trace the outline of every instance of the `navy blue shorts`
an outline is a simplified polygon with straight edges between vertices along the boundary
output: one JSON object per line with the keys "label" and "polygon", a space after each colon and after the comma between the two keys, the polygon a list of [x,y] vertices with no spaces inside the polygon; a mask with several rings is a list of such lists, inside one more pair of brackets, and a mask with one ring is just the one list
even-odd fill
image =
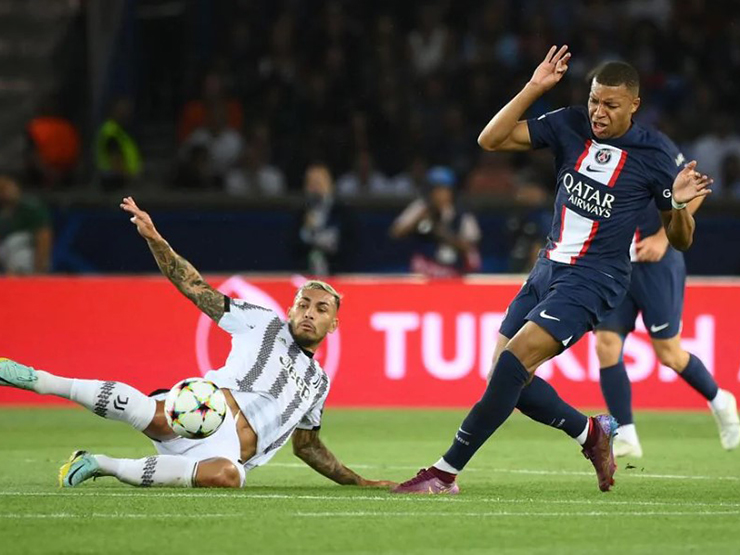
{"label": "navy blue shorts", "polygon": [[613,331],[625,336],[635,329],[635,323],[638,313],[642,312],[643,321],[650,336],[656,339],[668,339],[680,334],[686,276],[686,270],[683,255],[669,246],[665,256],[657,263],[633,263],[631,284],[625,299],[617,308],[605,316],[604,320],[597,326],[598,330]]}
{"label": "navy blue shorts", "polygon": [[543,328],[567,348],[574,344],[587,332],[594,329],[597,323],[610,311],[620,304],[626,293],[624,286],[606,274],[587,267],[559,263],[540,257],[522,288],[509,306],[499,332],[507,338],[511,338],[522,328],[526,321],[534,322]]}

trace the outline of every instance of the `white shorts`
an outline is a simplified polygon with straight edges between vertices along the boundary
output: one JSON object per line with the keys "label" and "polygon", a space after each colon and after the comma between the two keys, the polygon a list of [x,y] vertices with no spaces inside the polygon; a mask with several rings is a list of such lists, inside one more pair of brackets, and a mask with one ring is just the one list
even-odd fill
{"label": "white shorts", "polygon": [[210,458],[225,458],[231,461],[239,471],[241,479],[240,487],[245,485],[246,473],[244,467],[240,461],[240,442],[237,434],[235,420],[231,411],[227,411],[224,421],[216,432],[207,438],[197,440],[178,437],[164,441],[151,441],[160,455],[171,455],[182,456],[199,462]]}
{"label": "white shorts", "polygon": [[[200,461],[212,458],[225,458],[234,463],[241,475],[241,486],[244,486],[247,471],[266,462],[272,457],[265,458],[262,454],[265,446],[273,442],[279,427],[279,413],[271,409],[274,402],[273,398],[260,393],[231,391],[240,408],[243,416],[248,421],[258,438],[257,451],[254,457],[248,461],[240,461],[241,447],[236,428],[236,420],[229,409],[222,424],[214,434],[204,439],[190,439],[178,437],[170,440],[152,442],[159,454],[183,456],[193,460]],[[166,393],[153,397],[159,400],[164,400]],[[277,414],[277,418],[265,417],[272,414]]]}

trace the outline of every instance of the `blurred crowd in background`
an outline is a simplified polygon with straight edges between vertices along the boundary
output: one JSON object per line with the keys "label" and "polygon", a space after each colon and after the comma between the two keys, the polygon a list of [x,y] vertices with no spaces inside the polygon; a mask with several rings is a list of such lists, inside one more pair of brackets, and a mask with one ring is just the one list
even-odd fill
{"label": "blurred crowd in background", "polygon": [[[237,197],[280,197],[305,190],[309,198],[317,164],[332,183],[332,196],[345,200],[368,197],[430,201],[430,170],[443,167],[452,199],[462,192],[472,206],[476,197],[499,198],[545,209],[555,183],[550,152],[504,154],[483,152],[476,143],[477,135],[494,113],[522,87],[551,45],[567,43],[574,56],[565,79],[532,108],[531,116],[565,105],[586,103],[588,72],[604,60],[623,59],[636,66],[642,77],[642,106],[635,119],[663,130],[715,180],[711,202],[740,198],[740,78],[740,3],[722,0],[708,4],[702,0],[558,0],[314,1],[288,0],[150,1],[126,1],[130,14],[119,31],[124,38],[111,59],[103,112],[85,117],[85,94],[47,98],[27,127],[28,145],[22,181],[26,188],[72,190],[93,183],[99,191],[138,191],[216,192]],[[547,227],[539,224],[527,254]],[[467,237],[480,238],[465,223]]]}

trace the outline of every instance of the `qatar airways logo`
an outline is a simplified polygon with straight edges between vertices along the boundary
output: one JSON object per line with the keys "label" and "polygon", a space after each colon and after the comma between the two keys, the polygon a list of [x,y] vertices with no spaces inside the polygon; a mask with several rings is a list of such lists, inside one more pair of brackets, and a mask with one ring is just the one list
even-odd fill
{"label": "qatar airways logo", "polygon": [[[389,380],[404,380],[407,376],[409,361],[418,358],[408,350],[420,347],[421,362],[425,372],[439,380],[460,380],[475,372],[482,378],[486,378],[490,369],[499,329],[505,313],[460,313],[451,318],[445,318],[437,312],[378,312],[370,316],[370,327],[385,335],[384,374]],[[585,357],[573,350],[567,350],[557,357],[541,365],[536,374],[549,381],[558,370],[567,380],[578,382],[599,382],[599,365],[595,347],[595,336],[591,332],[578,343],[587,342],[588,353]],[[641,319],[635,327],[640,334],[630,334],[625,343],[624,350],[627,372],[634,383],[648,379],[654,373],[658,361]],[[714,374],[715,362],[715,321],[713,316],[704,314],[694,319],[694,336],[681,338],[682,346],[700,358],[705,364],[710,373]],[[671,382],[677,379],[676,373],[662,365],[658,365],[657,374],[660,382]],[[455,337],[455,350],[445,356],[443,349],[445,335]]]}
{"label": "qatar airways logo", "polygon": [[605,191],[601,191],[595,187],[587,183],[580,180],[577,181],[571,173],[566,172],[562,180],[562,185],[569,196],[568,200],[570,204],[578,208],[587,213],[606,218],[610,218],[612,212],[615,196]]}
{"label": "qatar airways logo", "polygon": [[[211,332],[217,325],[207,316],[201,313],[196,327],[195,342],[196,358],[200,374],[204,375],[209,371],[221,367],[228,353],[228,349],[223,341],[219,341]],[[274,311],[281,319],[286,320],[287,316],[285,309],[268,293],[239,276],[233,276],[222,283],[217,290],[227,296],[245,301]],[[341,350],[340,332],[338,328],[334,333],[328,335],[314,357],[332,380],[338,369]],[[296,289],[302,286],[307,280],[301,276],[293,276],[292,283]],[[225,331],[219,330],[215,333],[228,336]],[[289,304],[293,302],[292,295]]]}

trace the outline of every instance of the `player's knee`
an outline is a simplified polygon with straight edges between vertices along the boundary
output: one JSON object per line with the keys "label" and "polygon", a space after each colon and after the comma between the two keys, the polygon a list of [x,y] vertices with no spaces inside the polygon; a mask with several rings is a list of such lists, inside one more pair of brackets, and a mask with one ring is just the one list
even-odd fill
{"label": "player's knee", "polygon": [[241,487],[241,476],[237,468],[233,463],[230,463],[225,466],[219,474],[219,487],[226,488],[237,488]]}
{"label": "player's knee", "polygon": [[622,347],[620,338],[616,334],[608,333],[597,333],[596,349],[597,355],[601,367],[612,366],[618,362],[620,357]]}
{"label": "player's knee", "polygon": [[203,475],[198,477],[197,485],[201,487],[214,488],[240,488],[242,483],[242,476],[238,468],[230,461],[225,459],[219,460],[217,464],[209,463],[209,467]]}
{"label": "player's knee", "polygon": [[663,350],[656,353],[661,364],[677,372],[679,372],[683,370],[687,362],[688,356],[683,356],[682,351],[667,350]]}

